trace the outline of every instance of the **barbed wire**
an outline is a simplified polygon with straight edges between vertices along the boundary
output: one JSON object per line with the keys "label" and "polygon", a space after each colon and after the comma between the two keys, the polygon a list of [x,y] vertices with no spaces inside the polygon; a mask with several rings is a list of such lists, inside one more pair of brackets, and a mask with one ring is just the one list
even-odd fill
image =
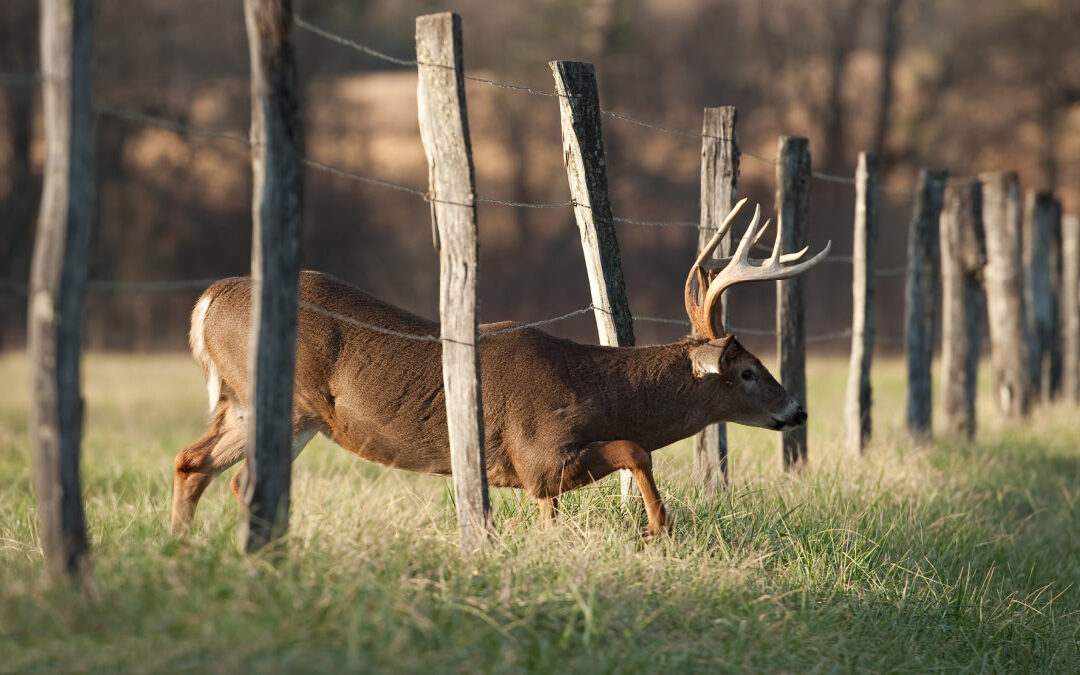
{"label": "barbed wire", "polygon": [[119,107],[97,101],[92,106],[97,113],[124,120],[156,127],[172,131],[181,134],[225,140],[250,147],[251,143],[248,137],[226,132],[197,127],[176,121],[149,115],[135,110]]}
{"label": "barbed wire", "polygon": [[[395,57],[348,38],[312,24],[298,15],[294,15],[294,23],[299,27],[323,38],[384,61],[403,66],[417,66],[421,65],[452,69],[452,66]],[[677,128],[637,118],[623,113],[601,108],[600,112],[606,116],[642,127],[685,138],[731,140],[726,138]],[[549,97],[561,97],[558,92],[498,81],[466,74],[465,79],[508,89]],[[854,178],[817,171],[812,171],[811,176],[823,181],[854,186],[856,182]],[[773,166],[778,166],[777,160],[750,151],[740,150],[740,155],[744,155]],[[882,190],[896,195],[915,196],[915,190],[900,188],[882,188]]]}
{"label": "barbed wire", "polygon": [[702,229],[699,222],[695,221],[651,221],[639,220],[621,217],[613,217],[613,221],[617,222],[650,227],[691,227],[697,229]]}
{"label": "barbed wire", "polygon": [[[216,278],[154,281],[92,280],[87,282],[87,290],[110,292],[164,292],[207,288],[220,280]],[[298,307],[374,332],[417,341],[438,342],[448,341],[463,344],[470,344],[435,335],[408,333],[363,321],[325,308],[307,301],[299,300]],[[561,315],[526,323],[520,323],[498,330],[478,333],[478,340],[548,325],[591,312],[611,313],[590,303],[586,306]],[[676,325],[690,329],[691,324],[688,320],[640,315],[632,315],[633,321]],[[803,339],[808,343],[813,343],[848,337],[853,333],[849,328],[831,333],[807,336]],[[732,327],[728,331],[735,334],[764,337],[775,337],[779,333],[774,330]],[[0,290],[23,295],[28,294],[28,285],[0,278]],[[892,344],[903,344],[904,338],[878,337],[874,340]]]}

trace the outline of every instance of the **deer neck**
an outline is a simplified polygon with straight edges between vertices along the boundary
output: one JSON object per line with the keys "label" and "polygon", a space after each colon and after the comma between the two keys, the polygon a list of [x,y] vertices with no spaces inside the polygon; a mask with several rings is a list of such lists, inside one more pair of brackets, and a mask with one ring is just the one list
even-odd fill
{"label": "deer neck", "polygon": [[693,374],[689,354],[690,349],[701,341],[687,340],[677,343],[621,350],[623,361],[613,371],[610,394],[618,398],[614,406],[620,427],[627,430],[626,438],[636,441],[648,450],[653,450],[695,434],[710,423],[722,417],[722,392],[717,391],[718,379],[704,381]]}

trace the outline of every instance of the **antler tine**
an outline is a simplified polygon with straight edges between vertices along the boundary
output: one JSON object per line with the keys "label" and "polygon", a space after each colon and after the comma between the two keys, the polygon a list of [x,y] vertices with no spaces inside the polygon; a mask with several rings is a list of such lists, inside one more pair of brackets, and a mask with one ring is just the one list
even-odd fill
{"label": "antler tine", "polygon": [[[769,260],[780,260],[780,262],[793,262],[806,255],[810,250],[810,246],[806,246],[802,247],[802,251],[797,251],[794,253],[786,253],[777,258],[774,257],[777,252],[778,247],[781,247],[780,240],[780,233],[778,230],[777,235],[772,241],[772,250],[773,256],[769,256]],[[754,240],[755,249],[762,239],[765,239],[765,233],[772,224],[772,218],[769,218],[761,228]]]}
{"label": "antler tine", "polygon": [[735,252],[733,255],[733,260],[732,264],[737,261],[742,264],[748,264],[749,258],[749,251],[753,244],[760,219],[760,205],[756,205],[754,215]]}
{"label": "antler tine", "polygon": [[782,231],[778,228],[775,238],[771,255],[767,262],[768,265],[778,264],[781,256],[782,240]]}
{"label": "antler tine", "polygon": [[758,246],[766,233],[771,224],[771,219],[766,219],[765,224],[761,227],[756,236],[753,243],[754,247]]}
{"label": "antler tine", "polygon": [[809,246],[805,246],[800,251],[781,255],[779,259],[779,263],[787,263],[799,260],[809,251]]}
{"label": "antler tine", "polygon": [[729,230],[734,219],[742,207],[749,199],[744,197],[733,206],[731,210],[722,223],[717,231],[705,247],[703,247],[698,257],[692,266],[692,270],[703,263],[713,252],[719,244],[721,239]]}

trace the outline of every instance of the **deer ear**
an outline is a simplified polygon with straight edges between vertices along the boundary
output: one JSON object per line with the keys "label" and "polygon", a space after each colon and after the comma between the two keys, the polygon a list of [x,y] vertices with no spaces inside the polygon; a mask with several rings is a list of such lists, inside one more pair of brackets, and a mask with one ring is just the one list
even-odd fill
{"label": "deer ear", "polygon": [[690,353],[690,359],[695,376],[702,377],[712,374],[719,374],[724,357],[733,339],[732,335],[727,335],[721,338],[704,343],[692,349]]}

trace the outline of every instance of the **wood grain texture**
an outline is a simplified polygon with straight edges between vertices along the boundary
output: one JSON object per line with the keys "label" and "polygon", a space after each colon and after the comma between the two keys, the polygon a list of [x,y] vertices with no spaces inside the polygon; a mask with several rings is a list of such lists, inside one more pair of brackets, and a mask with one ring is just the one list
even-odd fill
{"label": "wood grain texture", "polygon": [[[734,106],[705,108],[702,131],[700,215],[698,245],[699,252],[708,244],[734,204],[739,171],[739,152],[737,134],[737,112]],[[728,483],[728,459],[726,425],[721,423],[709,426],[694,436],[694,473],[706,494],[712,495],[726,488]],[[722,296],[719,316],[720,332],[726,333],[729,325],[727,294]],[[731,255],[731,231],[723,237],[712,257],[721,258]]]}
{"label": "wood grain texture", "polygon": [[940,245],[939,220],[943,205],[946,172],[921,170],[919,175],[914,210],[909,230],[905,317],[905,335],[907,362],[907,430],[915,438],[928,439],[932,434],[932,387],[931,374],[934,340],[935,299],[937,292],[940,264]]}
{"label": "wood grain texture", "polygon": [[1073,214],[1066,214],[1062,221],[1062,287],[1060,312],[1063,335],[1062,340],[1063,361],[1062,390],[1066,399],[1074,403],[1080,402],[1080,216]]}
{"label": "wood grain texture", "polygon": [[[806,235],[810,198],[811,162],[808,139],[800,137],[781,137],[779,141],[776,178],[777,182],[776,210],[778,217],[778,231],[783,237],[783,254],[801,250],[806,244]],[[801,275],[777,282],[777,327],[780,382],[807,410],[805,360],[806,353],[804,283]],[[794,430],[782,432],[780,443],[784,466],[790,468],[804,464],[807,460],[807,424]]]}
{"label": "wood grain texture", "polygon": [[292,417],[296,343],[298,278],[303,205],[303,170],[304,142],[295,56],[289,37],[292,20],[291,0],[244,0],[251,70],[253,202],[253,225],[251,267],[253,303],[248,352],[253,404],[248,411],[245,482],[242,487],[248,514],[241,524],[241,544],[248,553],[258,551],[287,531],[292,454]]}
{"label": "wood grain texture", "polygon": [[594,312],[601,344],[612,346],[632,346],[634,342],[633,323],[627,300],[606,175],[599,102],[594,67],[591,63],[554,61],[549,64],[554,75],[560,110],[564,159],[576,221],[579,227],[593,304],[600,309]]}
{"label": "wood grain texture", "polygon": [[855,214],[853,238],[853,297],[852,342],[844,411],[844,437],[846,446],[851,452],[862,453],[871,437],[872,427],[871,407],[872,397],[870,374],[873,354],[874,334],[874,303],[876,280],[876,253],[880,196],[879,162],[877,156],[863,152],[858,157],[855,179]]}
{"label": "wood grain texture", "polygon": [[43,0],[41,7],[41,58],[46,148],[43,189],[31,269],[28,317],[28,354],[32,372],[29,432],[33,458],[40,541],[48,570],[54,575],[87,584],[90,580],[89,547],[79,477],[79,464],[83,422],[80,363],[89,241],[95,210],[92,86],[93,4],[90,0]]}
{"label": "wood grain texture", "polygon": [[944,429],[949,433],[962,435],[971,440],[976,432],[975,398],[980,343],[982,310],[984,302],[981,281],[986,261],[985,235],[982,217],[982,185],[977,179],[959,179],[947,182],[940,224],[942,299],[942,357],[940,387],[941,406]]}
{"label": "wood grain texture", "polygon": [[[635,342],[633,319],[627,299],[618,244],[607,183],[598,92],[593,63],[553,61],[548,63],[553,73],[559,104],[564,159],[575,217],[579,230],[600,343],[609,346],[632,346]],[[620,489],[624,501],[636,491],[630,471],[620,471]]]}
{"label": "wood grain texture", "polygon": [[477,351],[477,266],[478,252],[474,171],[469,134],[462,59],[462,29],[460,16],[453,13],[439,13],[416,18],[416,47],[419,64],[418,103],[421,136],[428,161],[432,219],[437,233],[440,263],[440,311],[443,370],[452,471],[462,553],[471,554],[486,544],[492,523],[485,466],[483,413],[479,384],[480,372]]}
{"label": "wood grain texture", "polygon": [[1019,190],[1018,178],[1015,173],[986,172],[978,176],[983,185],[983,218],[986,237],[987,263],[984,276],[984,290],[987,302],[994,393],[1000,412],[1013,419],[1025,416],[1029,409],[1029,390],[1027,384],[1027,345],[1024,339],[1024,311]]}

